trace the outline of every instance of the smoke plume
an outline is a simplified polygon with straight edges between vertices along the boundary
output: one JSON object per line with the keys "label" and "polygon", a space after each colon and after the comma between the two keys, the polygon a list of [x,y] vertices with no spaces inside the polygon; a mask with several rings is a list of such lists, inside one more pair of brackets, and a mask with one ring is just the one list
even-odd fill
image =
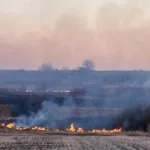
{"label": "smoke plume", "polygon": [[[149,111],[149,106],[150,102],[148,99],[150,96],[147,92],[149,90],[143,86],[141,87],[133,86],[135,87],[127,88],[121,87],[117,89],[113,88],[113,92],[108,95],[104,97],[100,98],[101,97],[98,91],[92,90],[87,91],[85,96],[81,98],[76,98],[70,97],[62,99],[49,99],[42,102],[41,107],[38,111],[33,112],[32,109],[29,115],[24,114],[20,115],[15,123],[18,126],[41,126],[55,128],[65,128],[71,124],[71,123],[75,123],[77,127],[83,127],[84,129],[103,128],[111,129],[112,128],[121,128],[125,130],[142,130],[146,131],[149,123],[150,123],[149,116],[150,112]],[[110,92],[108,88],[107,91],[104,91],[104,95],[106,92]]]}
{"label": "smoke plume", "polygon": [[101,108],[101,102],[95,101],[97,102],[93,102],[90,100],[86,100],[82,99],[76,100],[72,98],[69,98],[64,100],[64,104],[63,102],[62,105],[58,105],[57,101],[55,100],[49,100],[43,101],[41,108],[36,112],[31,112],[29,116],[28,116],[24,114],[19,116],[16,122],[14,123],[18,126],[35,126],[35,125],[47,127],[56,128],[65,128],[71,124],[71,123],[75,123],[77,127],[78,126],[82,126],[86,129],[99,128],[111,128],[111,126],[110,122],[112,122],[113,117],[110,117],[106,115],[102,111],[91,109],[91,112],[88,111],[88,108],[92,108],[93,106],[95,109],[95,104],[98,104]]}

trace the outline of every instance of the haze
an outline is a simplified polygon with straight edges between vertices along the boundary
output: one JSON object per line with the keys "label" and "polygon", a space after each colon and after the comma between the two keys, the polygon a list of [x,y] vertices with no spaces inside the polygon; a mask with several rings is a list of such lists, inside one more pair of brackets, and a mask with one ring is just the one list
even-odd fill
{"label": "haze", "polygon": [[39,65],[45,62],[49,62],[53,64],[53,66],[58,68],[66,66],[72,68],[74,68],[80,65],[84,59],[90,59],[94,60],[97,69],[127,69],[125,70],[134,69],[150,69],[150,41],[149,43],[150,35],[150,0],[80,0],[1,0],[0,3],[0,69],[37,69]]}

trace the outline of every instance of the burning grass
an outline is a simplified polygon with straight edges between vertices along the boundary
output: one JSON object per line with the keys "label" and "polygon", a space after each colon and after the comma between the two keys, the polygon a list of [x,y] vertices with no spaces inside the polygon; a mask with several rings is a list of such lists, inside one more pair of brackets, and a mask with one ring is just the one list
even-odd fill
{"label": "burning grass", "polygon": [[0,127],[2,129],[6,129],[10,131],[23,131],[21,132],[25,131],[32,132],[37,132],[52,133],[57,134],[57,133],[61,134],[59,133],[64,134],[84,134],[82,135],[89,134],[105,134],[103,135],[107,134],[105,135],[112,134],[118,134],[122,132],[121,128],[119,129],[108,130],[104,129],[100,130],[101,129],[95,129],[89,130],[87,131],[82,128],[83,127],[76,128],[74,124],[71,124],[70,127],[63,130],[57,129],[53,129],[42,127],[37,126],[29,127],[18,127],[13,124],[14,123],[10,123],[8,124],[1,124]]}

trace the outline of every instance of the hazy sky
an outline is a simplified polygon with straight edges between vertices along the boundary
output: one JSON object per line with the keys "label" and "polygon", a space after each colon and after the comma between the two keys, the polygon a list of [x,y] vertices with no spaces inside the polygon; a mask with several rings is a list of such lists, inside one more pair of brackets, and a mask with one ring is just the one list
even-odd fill
{"label": "hazy sky", "polygon": [[54,67],[60,67],[67,66],[73,68],[79,66],[84,59],[91,59],[95,61],[97,69],[150,69],[150,41],[149,43],[150,35],[150,0],[0,0],[0,69],[22,69],[20,68],[28,69],[36,69],[42,62],[51,62]]}

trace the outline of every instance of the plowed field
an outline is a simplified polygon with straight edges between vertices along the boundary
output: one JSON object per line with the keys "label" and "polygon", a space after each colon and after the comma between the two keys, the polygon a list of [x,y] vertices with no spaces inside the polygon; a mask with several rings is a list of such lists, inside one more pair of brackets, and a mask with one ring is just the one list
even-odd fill
{"label": "plowed field", "polygon": [[19,134],[15,133],[11,134],[7,133],[3,133],[1,134],[0,135],[0,149],[7,150],[58,150],[102,150],[150,150],[150,137],[138,136],[127,136],[123,135],[111,136],[85,136],[61,135],[41,134]]}

